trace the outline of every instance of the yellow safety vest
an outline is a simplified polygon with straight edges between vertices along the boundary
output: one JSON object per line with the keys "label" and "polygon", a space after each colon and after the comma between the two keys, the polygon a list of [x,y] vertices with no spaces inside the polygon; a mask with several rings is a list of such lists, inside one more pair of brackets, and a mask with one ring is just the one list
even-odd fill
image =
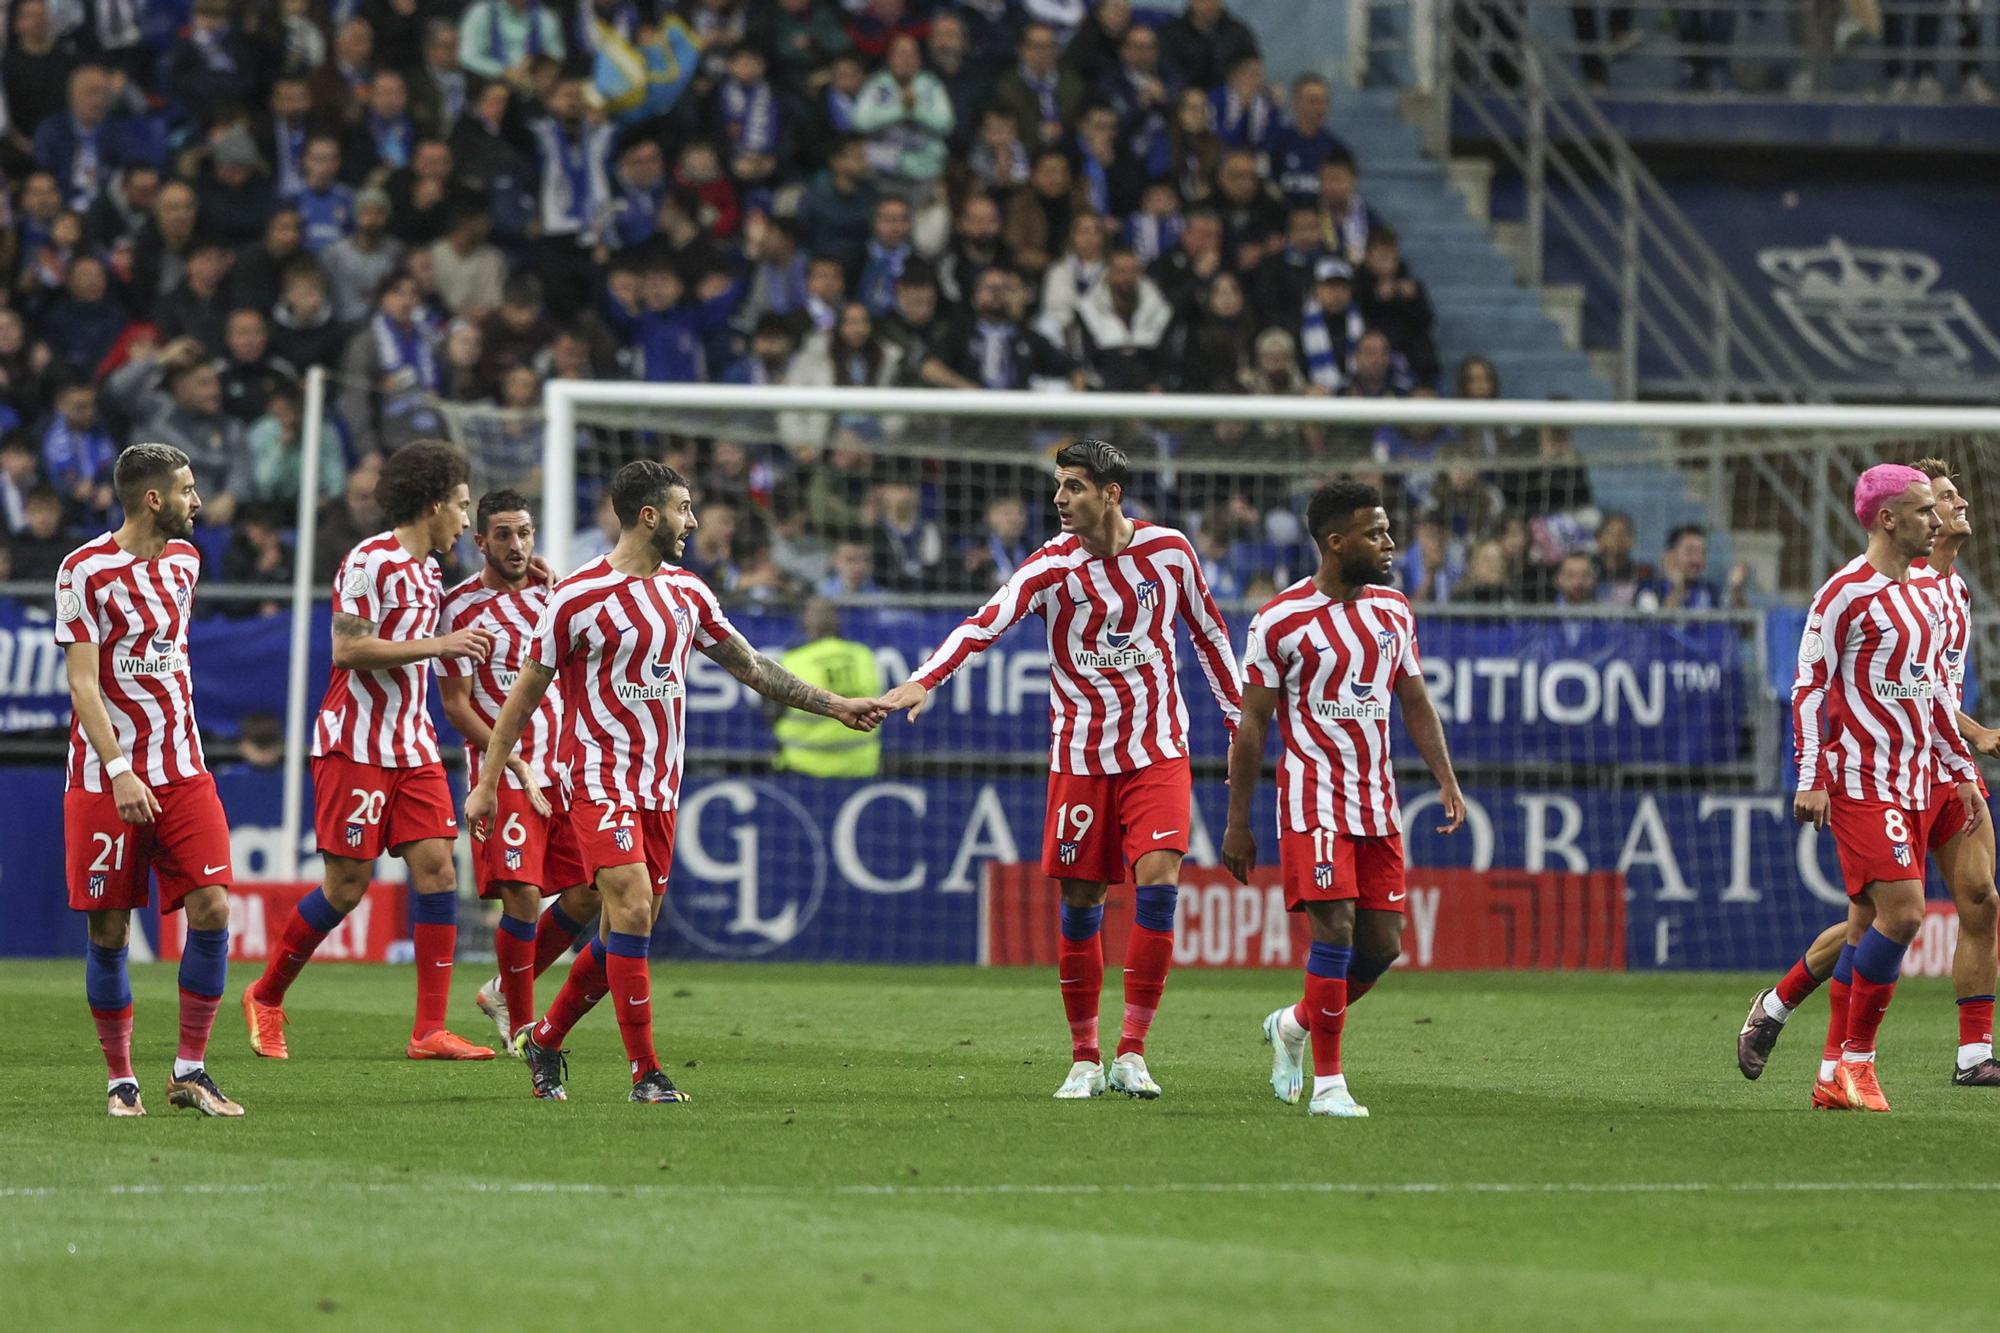
{"label": "yellow safety vest", "polygon": [[[776,768],[822,778],[867,778],[879,773],[881,755],[880,733],[855,733],[836,720],[788,708],[773,726],[780,747]],[[829,636],[785,652],[780,664],[807,683],[847,697],[874,697],[885,689],[880,666],[872,650],[866,645]]]}

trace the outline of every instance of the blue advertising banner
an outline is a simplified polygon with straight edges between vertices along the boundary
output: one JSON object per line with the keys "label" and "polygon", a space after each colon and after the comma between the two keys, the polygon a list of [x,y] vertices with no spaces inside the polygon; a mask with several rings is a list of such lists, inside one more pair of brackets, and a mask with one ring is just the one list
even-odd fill
{"label": "blue advertising banner", "polygon": [[[681,809],[675,873],[661,927],[660,952],[668,956],[968,964],[978,956],[982,875],[986,862],[1038,861],[1045,785],[1037,780],[819,781],[796,777],[700,776],[689,778]],[[1841,917],[1846,907],[1830,837],[1793,824],[1789,792],[1472,789],[1467,826],[1451,838],[1438,835],[1435,792],[1415,783],[1404,790],[1409,862],[1420,867],[1618,872],[1628,888],[1626,958],[1631,968],[1772,969],[1788,965],[1817,929]],[[0,841],[0,955],[81,955],[82,919],[65,908],[60,840],[61,776],[56,770],[0,769],[0,800],[13,826],[51,833]],[[245,879],[317,879],[310,843],[289,851],[278,844],[279,786],[268,773],[240,770],[218,775],[230,819],[238,874]],[[1216,865],[1227,797],[1220,782],[1198,782],[1189,857],[1196,866]],[[1272,788],[1266,782],[1260,791],[1254,823],[1265,861],[1276,858]]]}
{"label": "blue advertising banner", "polygon": [[[1455,753],[1467,761],[1582,765],[1608,762],[1699,767],[1733,763],[1743,756],[1742,731],[1756,685],[1746,668],[1743,635],[1732,623],[1430,618],[1419,627],[1425,673]],[[885,729],[887,751],[975,757],[1038,755],[1047,751],[1048,661],[1043,628],[1038,621],[1022,625],[968,664],[940,692],[922,726]],[[190,629],[190,654],[198,680],[197,711],[204,730],[234,735],[247,711],[283,712],[289,628],[286,619],[205,617]],[[69,713],[60,654],[43,609],[0,600],[0,731],[65,725]],[[762,753],[772,749],[770,723],[761,699],[705,657],[696,656],[689,671],[690,748],[695,752]],[[876,649],[887,682],[900,682],[962,619],[959,612],[870,609],[845,612],[843,633]],[[1221,758],[1228,744],[1222,718],[1183,634],[1179,657],[1195,755]],[[796,617],[752,611],[733,620],[758,647],[776,651],[800,642]],[[329,669],[327,611],[316,611],[310,681],[316,695]]]}

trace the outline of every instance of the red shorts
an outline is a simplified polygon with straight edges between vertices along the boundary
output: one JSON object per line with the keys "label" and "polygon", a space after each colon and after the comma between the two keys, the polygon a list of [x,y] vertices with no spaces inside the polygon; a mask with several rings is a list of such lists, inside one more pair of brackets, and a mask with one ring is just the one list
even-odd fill
{"label": "red shorts", "polygon": [[476,879],[481,898],[498,899],[502,885],[521,884],[537,887],[544,897],[554,896],[575,885],[588,881],[561,791],[553,786],[542,789],[553,809],[547,818],[535,813],[526,790],[503,786],[498,793],[498,809],[486,839],[474,838],[472,845]]}
{"label": "red shorts", "polygon": [[640,809],[629,806],[583,799],[573,801],[567,813],[576,847],[592,883],[600,871],[622,865],[643,864],[651,877],[654,897],[665,894],[671,873],[677,811]]}
{"label": "red shorts", "polygon": [[1357,908],[1402,913],[1407,895],[1403,849],[1400,833],[1381,836],[1351,836],[1324,829],[1307,832],[1282,831],[1280,837],[1280,865],[1288,911],[1300,911],[1306,903],[1356,900]]}
{"label": "red shorts", "polygon": [[316,844],[322,853],[368,862],[409,843],[432,838],[455,840],[458,829],[451,792],[441,763],[399,769],[361,763],[341,753],[312,758]]}
{"label": "red shorts", "polygon": [[1042,870],[1052,878],[1111,884],[1125,882],[1128,866],[1154,850],[1186,853],[1191,821],[1191,783],[1188,762],[1184,757],[1127,773],[1103,776],[1052,773],[1049,782],[1043,839]]}
{"label": "red shorts", "polygon": [[[1941,782],[1933,786],[1931,805],[1928,812],[1929,825],[1926,845],[1929,851],[1936,852],[1967,828],[1967,820],[1964,805],[1958,798],[1956,782]],[[1990,800],[1990,795],[1982,777],[1978,782],[1978,789],[1982,800]]]}
{"label": "red shorts", "polygon": [[1935,803],[1930,810],[1915,810],[1886,803],[1847,798],[1836,792],[1830,796],[1828,826],[1833,834],[1848,896],[1857,898],[1869,883],[1920,880],[1924,878],[1924,862]]}
{"label": "red shorts", "polygon": [[80,911],[145,908],[149,899],[149,871],[158,876],[162,912],[176,911],[187,893],[210,884],[233,885],[229,827],[212,776],[206,774],[151,788],[161,807],[152,825],[129,825],[119,817],[113,793],[70,789],[64,796],[65,857],[69,907]]}

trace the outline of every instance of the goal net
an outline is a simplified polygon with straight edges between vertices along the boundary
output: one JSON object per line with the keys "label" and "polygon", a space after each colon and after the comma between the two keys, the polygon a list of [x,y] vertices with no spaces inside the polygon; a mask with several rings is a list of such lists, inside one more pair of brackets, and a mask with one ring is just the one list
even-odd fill
{"label": "goal net", "polygon": [[[1970,412],[1301,398],[1225,398],[614,384],[556,381],[540,414],[448,408],[448,430],[473,459],[475,491],[513,485],[541,507],[543,549],[561,571],[603,552],[617,532],[605,491],[616,468],[637,457],[667,461],[693,480],[699,525],[686,554],[754,645],[776,656],[829,634],[853,645],[829,684],[858,695],[895,685],[1056,528],[1050,502],[1053,453],[1080,435],[1107,437],[1133,460],[1127,511],[1188,532],[1238,648],[1255,607],[1315,566],[1301,518],[1312,489],[1334,474],[1379,480],[1396,527],[1399,585],[1418,602],[1421,655],[1471,806],[1461,833],[1438,836],[1434,784],[1394,722],[1411,872],[1404,964],[1413,967],[1773,968],[1786,962],[1844,906],[1831,840],[1792,823],[1789,691],[1804,606],[1817,584],[1862,546],[1849,502],[1854,475],[1871,463],[1943,456],[1980,514],[2000,481],[2000,416]],[[1048,666],[1042,622],[1028,620],[959,672],[914,727],[897,718],[859,746],[799,716],[779,717],[715,665],[697,657],[688,682],[688,768],[662,946],[680,955],[913,962],[1039,962],[1054,958],[1055,890],[1039,871],[1048,767]],[[1245,888],[1221,870],[1226,731],[1183,633],[1179,657],[1195,777],[1195,817],[1179,906],[1182,965],[1296,965],[1304,942],[1281,905],[1269,765],[1255,808],[1263,868]],[[1972,539],[1961,558],[1978,608],[2000,584],[2000,544]],[[1951,922],[1940,914],[1911,967],[1948,969]],[[1128,888],[1112,893],[1114,933],[1130,918]]]}

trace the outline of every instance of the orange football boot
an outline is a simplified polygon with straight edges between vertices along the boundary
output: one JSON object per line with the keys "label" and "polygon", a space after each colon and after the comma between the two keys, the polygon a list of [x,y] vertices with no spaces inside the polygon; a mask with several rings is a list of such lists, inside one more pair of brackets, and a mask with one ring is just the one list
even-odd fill
{"label": "orange football boot", "polygon": [[1839,1083],[1837,1078],[1823,1080],[1815,1079],[1811,1097],[1812,1108],[1844,1111],[1850,1109],[1846,1094]]}
{"label": "orange football boot", "polygon": [[495,1054],[492,1049],[475,1045],[441,1027],[420,1038],[412,1037],[405,1048],[408,1059],[417,1060],[440,1059],[444,1060],[475,1061],[492,1060]]}
{"label": "orange football boot", "polygon": [[1891,1108],[1879,1085],[1874,1062],[1842,1059],[1838,1066],[1836,1077],[1841,1089],[1845,1092],[1850,1109],[1878,1112],[1890,1112]]}
{"label": "orange football boot", "polygon": [[248,1029],[251,1048],[258,1056],[280,1060],[289,1059],[289,1054],[284,1029],[289,1020],[281,1006],[264,1004],[254,999],[255,982],[243,991],[242,1006]]}

